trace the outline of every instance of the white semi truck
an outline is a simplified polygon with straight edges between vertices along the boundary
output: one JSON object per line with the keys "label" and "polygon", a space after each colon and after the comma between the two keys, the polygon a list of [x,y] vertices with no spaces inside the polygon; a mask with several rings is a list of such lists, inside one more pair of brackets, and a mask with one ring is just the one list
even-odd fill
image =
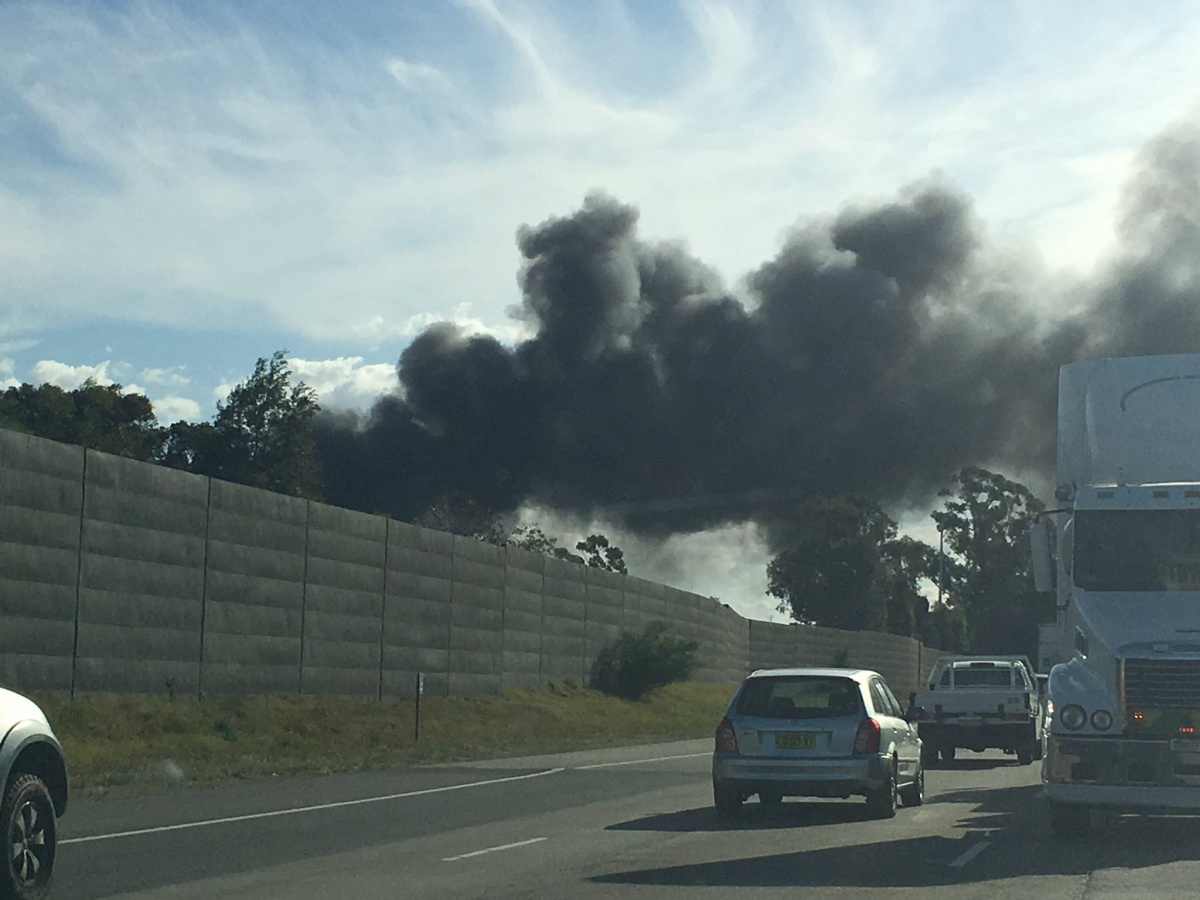
{"label": "white semi truck", "polygon": [[[1033,571],[1040,590],[1057,589],[1057,635],[1044,637],[1060,660],[1051,668],[1048,683],[1049,711],[1042,774],[1053,830],[1059,834],[1080,834],[1090,827],[1093,809],[1125,812],[1200,811],[1200,354],[1094,360],[1068,364],[1060,370],[1056,508],[1033,527]],[[1052,555],[1049,527],[1055,529],[1056,560]]]}

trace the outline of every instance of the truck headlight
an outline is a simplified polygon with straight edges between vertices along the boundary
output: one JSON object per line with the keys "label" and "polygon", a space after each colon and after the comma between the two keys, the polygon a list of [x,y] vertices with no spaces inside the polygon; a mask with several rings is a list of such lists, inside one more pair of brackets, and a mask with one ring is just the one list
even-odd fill
{"label": "truck headlight", "polygon": [[1091,719],[1091,723],[1094,728],[1099,731],[1107,731],[1113,725],[1113,716],[1108,710],[1101,709],[1093,712]]}
{"label": "truck headlight", "polygon": [[1087,714],[1083,707],[1077,704],[1069,704],[1064,707],[1059,715],[1060,720],[1065,727],[1070,730],[1078,730],[1084,727],[1088,719]]}

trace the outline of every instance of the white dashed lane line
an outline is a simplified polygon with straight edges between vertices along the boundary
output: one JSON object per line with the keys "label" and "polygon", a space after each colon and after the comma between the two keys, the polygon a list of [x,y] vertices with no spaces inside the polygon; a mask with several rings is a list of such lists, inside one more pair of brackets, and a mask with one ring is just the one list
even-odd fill
{"label": "white dashed lane line", "polygon": [[992,842],[984,840],[977,843],[948,864],[952,868],[962,868],[986,849]]}
{"label": "white dashed lane line", "polygon": [[198,821],[75,838],[59,841],[60,845],[75,844],[153,834],[268,818],[375,803],[531,779],[554,774],[564,771],[561,767],[529,774],[470,782],[440,787],[351,800]]}
{"label": "white dashed lane line", "polygon": [[452,862],[492,853],[526,846],[546,841],[546,837],[533,838],[533,839],[501,845],[474,851],[454,856],[443,858],[443,862]]}

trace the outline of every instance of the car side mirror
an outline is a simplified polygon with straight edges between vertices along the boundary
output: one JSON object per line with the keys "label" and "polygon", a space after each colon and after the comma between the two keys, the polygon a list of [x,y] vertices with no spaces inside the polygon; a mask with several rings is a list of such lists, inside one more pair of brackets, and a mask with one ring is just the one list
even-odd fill
{"label": "car side mirror", "polygon": [[910,723],[918,721],[923,714],[924,710],[920,707],[910,703],[910,704],[905,714],[905,720]]}

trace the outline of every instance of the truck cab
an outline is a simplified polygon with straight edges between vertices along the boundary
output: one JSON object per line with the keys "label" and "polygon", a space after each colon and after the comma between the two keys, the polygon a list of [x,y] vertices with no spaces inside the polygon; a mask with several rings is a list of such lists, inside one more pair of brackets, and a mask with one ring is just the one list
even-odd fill
{"label": "truck cab", "polygon": [[1057,508],[1051,513],[1057,554],[1052,560],[1049,528],[1044,523],[1033,529],[1035,578],[1040,589],[1057,590],[1058,620],[1047,640],[1057,658],[1048,676],[1048,725],[1042,774],[1053,828],[1059,834],[1086,832],[1095,808],[1125,811],[1200,810],[1200,430],[1193,413],[1200,400],[1200,354],[1087,361],[1064,366],[1060,374]]}

